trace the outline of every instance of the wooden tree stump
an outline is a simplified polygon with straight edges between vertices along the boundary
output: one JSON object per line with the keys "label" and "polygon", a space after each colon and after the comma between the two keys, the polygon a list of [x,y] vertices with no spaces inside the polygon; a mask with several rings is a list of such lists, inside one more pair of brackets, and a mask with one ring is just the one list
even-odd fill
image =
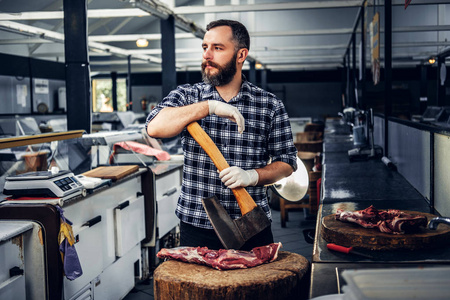
{"label": "wooden tree stump", "polygon": [[298,254],[280,251],[277,260],[271,263],[261,265],[253,268],[222,271],[205,266],[172,260],[167,261],[158,266],[154,273],[154,298],[158,300],[172,299],[183,300],[203,299],[207,300],[218,299],[228,299],[233,300],[256,299],[260,300],[267,299],[273,300],[278,299],[307,299],[310,276],[310,263],[306,258]]}

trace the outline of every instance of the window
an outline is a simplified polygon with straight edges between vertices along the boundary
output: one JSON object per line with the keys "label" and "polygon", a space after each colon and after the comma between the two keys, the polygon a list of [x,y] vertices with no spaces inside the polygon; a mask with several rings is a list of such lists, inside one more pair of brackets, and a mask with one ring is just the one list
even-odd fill
{"label": "window", "polygon": [[[113,112],[112,93],[112,79],[92,79],[92,86],[93,112]],[[118,111],[127,111],[127,95],[126,78],[118,78],[116,82],[117,84],[117,105]]]}

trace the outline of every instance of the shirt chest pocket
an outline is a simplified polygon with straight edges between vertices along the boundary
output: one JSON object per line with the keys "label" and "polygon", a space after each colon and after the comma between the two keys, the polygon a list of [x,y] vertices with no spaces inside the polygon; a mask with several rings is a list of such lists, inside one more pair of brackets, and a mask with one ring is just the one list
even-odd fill
{"label": "shirt chest pocket", "polygon": [[248,145],[248,147],[260,150],[260,149],[264,149],[266,148],[267,138],[266,139],[267,133],[265,127],[261,122],[252,121],[248,121],[244,132],[245,133],[245,137],[244,138]]}

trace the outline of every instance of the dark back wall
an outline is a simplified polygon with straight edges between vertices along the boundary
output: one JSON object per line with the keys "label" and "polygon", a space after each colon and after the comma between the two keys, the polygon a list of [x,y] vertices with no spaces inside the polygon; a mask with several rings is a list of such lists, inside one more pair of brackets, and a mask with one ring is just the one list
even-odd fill
{"label": "dark back wall", "polygon": [[[276,72],[267,71],[267,90],[273,93],[283,101],[290,117],[311,117],[314,119],[322,119],[327,116],[336,116],[338,112],[342,110],[341,100],[341,70],[332,70],[328,71]],[[161,86],[161,75],[158,73],[143,73],[141,74],[132,74],[131,81],[133,88],[133,96],[139,97],[134,91],[138,86],[141,91],[145,88],[149,90],[155,86]],[[188,83],[192,84],[202,81],[200,71],[177,72],[177,85]],[[255,84],[261,87],[261,71],[257,71]],[[161,93],[154,92],[154,97],[147,95],[146,98],[155,98],[161,100]],[[248,72],[244,70],[244,75],[249,78]]]}
{"label": "dark back wall", "polygon": [[[315,71],[267,72],[267,90],[277,95],[284,103],[290,117],[310,117],[321,120],[328,116],[336,116],[343,108],[342,95],[345,90],[345,85],[342,80],[344,73],[342,69]],[[420,80],[421,76],[420,67],[393,70],[393,85],[392,112],[395,117],[409,117],[414,114],[422,114],[426,105],[436,105],[436,68],[428,65],[427,80],[423,85]],[[384,71],[381,72],[381,81],[378,85],[374,86],[371,80],[371,71],[368,70],[366,76],[367,80],[365,97],[366,107],[374,108],[375,112],[384,113]],[[148,89],[152,88],[157,90],[161,85],[161,77],[159,73],[148,73],[144,74],[133,74],[131,78],[133,88]],[[201,81],[200,72],[177,72],[177,84],[192,83]],[[256,71],[256,84],[261,87],[261,71]],[[420,96],[427,95],[428,102],[420,102]],[[164,95],[153,92],[156,99],[161,99]],[[450,105],[449,95],[446,102]],[[248,77],[248,71],[243,73]],[[361,104],[360,109],[365,107]]]}
{"label": "dark back wall", "polygon": [[339,111],[342,111],[342,105],[339,100],[341,97],[341,82],[310,82],[308,83],[295,83],[269,84],[268,89],[278,96],[284,103],[289,116],[290,117],[311,117],[314,119],[323,119],[328,116],[336,116]]}

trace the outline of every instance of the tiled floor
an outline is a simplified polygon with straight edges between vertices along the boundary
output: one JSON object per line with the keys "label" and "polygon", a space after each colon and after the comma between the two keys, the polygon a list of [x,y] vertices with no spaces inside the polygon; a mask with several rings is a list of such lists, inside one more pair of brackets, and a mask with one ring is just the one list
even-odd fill
{"label": "tiled floor", "polygon": [[[286,224],[285,228],[281,228],[280,216],[280,212],[276,210],[272,210],[273,218],[272,229],[275,242],[280,242],[283,244],[282,251],[288,251],[302,255],[311,262],[313,246],[305,241],[303,230],[307,229],[313,229],[315,226],[315,220],[311,220],[309,217],[305,217],[304,211],[293,211],[289,212],[289,220]],[[147,281],[137,283],[134,290],[131,291],[123,300],[153,300],[153,280],[149,280]]]}

